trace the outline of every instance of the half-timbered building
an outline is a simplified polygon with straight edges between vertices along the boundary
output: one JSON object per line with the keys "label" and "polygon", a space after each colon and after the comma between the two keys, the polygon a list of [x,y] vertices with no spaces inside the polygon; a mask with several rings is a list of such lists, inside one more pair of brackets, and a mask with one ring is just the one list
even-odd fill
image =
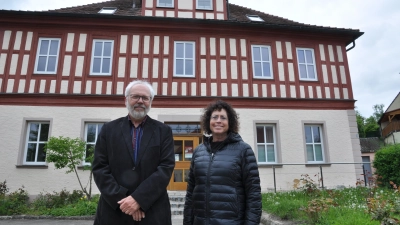
{"label": "half-timbered building", "polygon": [[[56,168],[47,162],[43,147],[50,136],[80,137],[90,146],[94,145],[102,124],[128,114],[124,102],[124,88],[133,79],[145,79],[152,83],[156,93],[149,116],[171,126],[174,132],[176,164],[169,190],[186,190],[185,178],[193,150],[203,140],[199,121],[202,109],[215,99],[222,99],[230,103],[240,115],[240,133],[244,140],[252,146],[258,161],[263,191],[293,189],[293,179],[300,179],[302,174],[323,178],[325,187],[352,186],[362,177],[361,157],[354,105],[354,99],[347,53],[363,33],[358,30],[308,25],[229,3],[229,0],[115,0],[81,6],[45,11],[18,11],[0,10],[0,121],[1,125],[0,146],[0,181],[6,180],[10,190],[15,190],[23,185],[32,196],[42,192],[79,189],[76,177]],[[80,171],[84,183],[88,182],[88,171]],[[89,163],[82,159],[82,165]]]}

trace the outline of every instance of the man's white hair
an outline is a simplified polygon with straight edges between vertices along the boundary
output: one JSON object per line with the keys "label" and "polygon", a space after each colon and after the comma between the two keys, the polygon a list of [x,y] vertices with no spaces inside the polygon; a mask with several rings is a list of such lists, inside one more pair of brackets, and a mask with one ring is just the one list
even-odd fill
{"label": "man's white hair", "polygon": [[133,86],[141,84],[147,86],[150,92],[151,97],[150,95],[151,100],[155,99],[154,98],[154,90],[151,84],[148,82],[144,80],[137,80],[130,82],[127,86],[125,90],[125,97],[128,97],[130,95],[130,91]]}

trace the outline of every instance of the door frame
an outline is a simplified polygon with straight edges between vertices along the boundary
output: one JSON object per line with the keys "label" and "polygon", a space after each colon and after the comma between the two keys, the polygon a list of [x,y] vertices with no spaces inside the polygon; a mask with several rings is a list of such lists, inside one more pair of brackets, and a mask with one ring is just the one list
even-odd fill
{"label": "door frame", "polygon": [[[185,181],[186,173],[188,173],[189,172],[191,160],[189,160],[185,157],[187,153],[184,148],[182,151],[182,160],[179,159],[179,154],[175,154],[175,167],[173,172],[168,187],[167,185],[167,190],[176,191],[183,191],[187,189],[187,182]],[[174,136],[174,142],[177,141],[182,141],[182,147],[187,147],[189,146],[185,146],[185,142],[187,141],[191,141],[193,142],[192,151],[191,155],[199,144],[200,140],[201,137],[197,136]],[[181,182],[175,182],[175,176],[178,174],[181,176],[183,176],[179,179],[184,181]],[[181,171],[181,174],[178,173],[179,172],[177,171]]]}

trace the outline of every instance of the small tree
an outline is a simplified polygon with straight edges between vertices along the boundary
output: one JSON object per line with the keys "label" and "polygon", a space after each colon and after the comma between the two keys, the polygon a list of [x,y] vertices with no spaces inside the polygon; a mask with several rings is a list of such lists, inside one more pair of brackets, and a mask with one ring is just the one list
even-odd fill
{"label": "small tree", "polygon": [[[86,149],[86,142],[78,138],[72,139],[68,137],[51,137],[45,146],[46,156],[46,161],[50,163],[54,163],[56,169],[68,168],[67,173],[75,172],[77,178],[82,191],[90,201],[91,197],[92,183],[92,173],[91,166],[84,166],[83,169],[86,170],[90,170],[89,180],[87,185],[83,188],[79,175],[77,171],[77,166],[79,166],[84,158],[88,162],[92,162],[93,158],[93,148]],[[86,189],[89,184],[89,190]]]}

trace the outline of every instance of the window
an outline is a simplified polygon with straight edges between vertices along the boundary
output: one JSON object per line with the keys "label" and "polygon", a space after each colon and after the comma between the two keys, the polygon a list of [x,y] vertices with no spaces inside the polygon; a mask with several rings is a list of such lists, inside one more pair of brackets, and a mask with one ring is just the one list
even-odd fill
{"label": "window", "polygon": [[[85,126],[85,135],[86,149],[86,153],[85,157],[82,162],[83,162],[83,165],[90,165],[90,162],[86,161],[86,159],[91,156],[92,156],[97,139],[97,137],[104,123],[86,123]],[[93,148],[92,151],[89,151],[90,148]]]}
{"label": "window", "polygon": [[306,146],[307,162],[311,163],[320,162],[324,162],[324,151],[322,131],[322,126],[318,125],[304,125],[305,140]]}
{"label": "window", "polygon": [[174,0],[157,0],[157,6],[160,7],[174,7]]}
{"label": "window", "polygon": [[257,15],[246,15],[249,20],[259,22],[264,22],[264,20]]}
{"label": "window", "polygon": [[116,7],[104,7],[97,13],[102,14],[114,14],[117,9]]}
{"label": "window", "polygon": [[297,48],[298,68],[299,68],[300,80],[305,80],[316,81],[317,79],[316,72],[316,68],[314,54],[314,50],[312,49],[301,48]]}
{"label": "window", "polygon": [[276,151],[277,147],[276,140],[276,136],[275,125],[269,124],[265,125],[256,125],[256,131],[258,160],[259,163],[276,163],[277,161],[277,155]]}
{"label": "window", "polygon": [[195,43],[193,42],[175,42],[174,45],[175,50],[174,59],[174,74],[175,76],[184,77],[194,77],[195,59],[195,52],[194,54],[195,47]]}
{"label": "window", "polygon": [[256,78],[273,78],[272,70],[271,55],[271,50],[269,46],[262,46],[254,45],[252,46],[253,66],[253,77]]}
{"label": "window", "polygon": [[46,155],[45,150],[44,152],[44,147],[47,142],[49,137],[49,133],[50,123],[48,122],[29,122],[27,128],[27,133],[25,146],[24,151],[24,164],[29,165],[45,165]]}
{"label": "window", "polygon": [[34,73],[49,74],[56,74],[57,68],[59,49],[60,43],[60,39],[58,38],[39,38],[38,49],[36,58],[35,69]]}
{"label": "window", "polygon": [[181,123],[183,122],[177,123],[172,123],[168,122],[167,125],[171,128],[174,135],[192,135],[196,134],[198,135],[202,135],[200,123]]}
{"label": "window", "polygon": [[113,47],[113,40],[94,40],[93,43],[92,57],[91,68],[91,75],[111,75],[111,71]]}
{"label": "window", "polygon": [[197,9],[201,9],[212,10],[212,0],[197,0],[196,3],[196,7]]}

